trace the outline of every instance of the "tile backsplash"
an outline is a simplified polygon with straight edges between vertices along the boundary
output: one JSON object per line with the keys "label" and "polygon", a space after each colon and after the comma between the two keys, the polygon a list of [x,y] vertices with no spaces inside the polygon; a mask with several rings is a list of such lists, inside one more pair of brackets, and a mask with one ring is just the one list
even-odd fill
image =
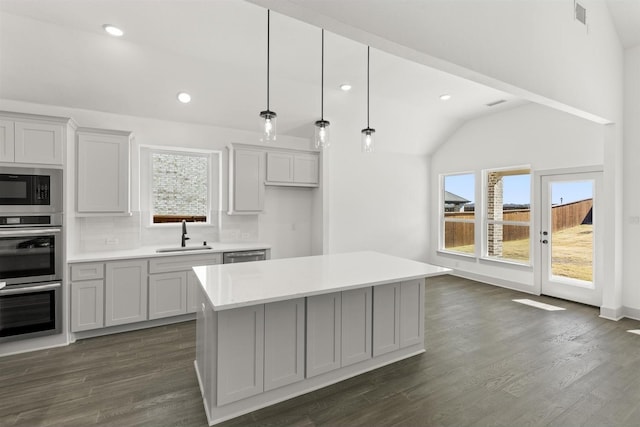
{"label": "tile backsplash", "polygon": [[[72,223],[69,232],[70,253],[96,252],[133,249],[143,246],[179,246],[181,239],[181,224],[167,224],[151,227],[144,225],[142,218],[147,218],[143,212],[133,212],[132,216],[94,217],[76,217]],[[200,245],[204,242],[221,242],[258,241],[259,237],[258,215],[230,216],[225,213],[214,213],[221,216],[212,219],[213,225],[187,223],[188,240],[187,245]]]}

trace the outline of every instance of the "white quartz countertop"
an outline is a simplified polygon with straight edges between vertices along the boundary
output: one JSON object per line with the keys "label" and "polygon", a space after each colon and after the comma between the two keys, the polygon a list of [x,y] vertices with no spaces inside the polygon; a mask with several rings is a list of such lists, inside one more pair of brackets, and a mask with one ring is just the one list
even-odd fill
{"label": "white quartz countertop", "polygon": [[216,311],[328,293],[369,286],[440,275],[448,273],[450,269],[374,252],[354,252],[349,253],[260,261],[244,263],[193,267],[196,274],[211,304]]}
{"label": "white quartz countertop", "polygon": [[212,242],[207,244],[212,248],[208,249],[156,253],[157,249],[173,246],[169,245],[145,246],[133,249],[95,252],[90,252],[74,254],[69,254],[67,258],[68,263],[90,262],[116,260],[142,258],[149,258],[173,256],[201,255],[202,254],[264,249],[270,249],[272,245],[261,243],[244,242],[232,243],[222,243]]}

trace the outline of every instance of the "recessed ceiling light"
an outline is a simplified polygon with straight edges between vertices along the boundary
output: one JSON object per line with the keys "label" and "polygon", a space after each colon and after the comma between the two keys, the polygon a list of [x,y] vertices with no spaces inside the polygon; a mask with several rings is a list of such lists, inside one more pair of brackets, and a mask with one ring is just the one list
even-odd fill
{"label": "recessed ceiling light", "polygon": [[443,94],[440,96],[440,100],[445,101],[447,101],[451,99],[451,95],[449,94]]}
{"label": "recessed ceiling light", "polygon": [[115,37],[121,37],[124,33],[124,31],[117,27],[113,25],[109,24],[103,24],[103,29],[109,34]]}
{"label": "recessed ceiling light", "polygon": [[352,85],[347,83],[343,83],[345,84],[341,84],[340,87],[341,90],[346,92],[351,90],[352,89]]}
{"label": "recessed ceiling light", "polygon": [[177,99],[182,103],[186,104],[190,102],[191,100],[191,95],[185,92],[179,92],[177,95]]}

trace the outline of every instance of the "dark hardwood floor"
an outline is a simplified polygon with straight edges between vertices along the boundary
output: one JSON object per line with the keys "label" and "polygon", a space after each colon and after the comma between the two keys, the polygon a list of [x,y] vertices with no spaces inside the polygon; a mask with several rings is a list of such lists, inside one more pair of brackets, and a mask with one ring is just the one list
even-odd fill
{"label": "dark hardwood floor", "polygon": [[[556,299],[531,296],[450,276],[428,279],[426,297],[426,353],[224,423],[220,426],[331,426],[352,425],[377,426],[640,426],[640,337],[625,331],[640,328],[640,322],[629,320],[614,322],[599,318],[597,309]],[[66,347],[0,358],[0,426],[206,426],[206,419],[193,367],[195,348],[195,323],[186,323],[84,340]],[[566,311],[549,312],[511,302],[515,298],[528,298],[564,307]]]}

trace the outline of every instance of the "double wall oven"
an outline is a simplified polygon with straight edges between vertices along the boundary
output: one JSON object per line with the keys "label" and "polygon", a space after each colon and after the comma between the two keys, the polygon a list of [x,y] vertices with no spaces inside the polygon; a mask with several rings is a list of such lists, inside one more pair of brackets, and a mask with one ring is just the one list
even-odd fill
{"label": "double wall oven", "polygon": [[0,167],[0,342],[57,334],[62,331],[62,295],[63,247],[61,203],[62,170],[10,168]]}

